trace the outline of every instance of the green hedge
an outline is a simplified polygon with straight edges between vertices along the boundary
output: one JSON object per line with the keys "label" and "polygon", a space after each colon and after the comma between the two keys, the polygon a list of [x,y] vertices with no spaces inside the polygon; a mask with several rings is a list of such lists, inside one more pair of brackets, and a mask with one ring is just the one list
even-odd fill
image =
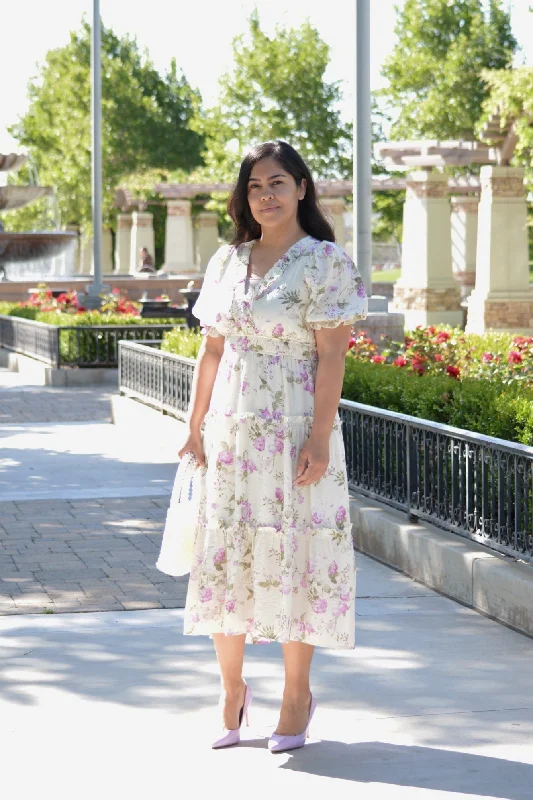
{"label": "green hedge", "polygon": [[[174,325],[181,320],[174,318],[142,318],[138,316],[90,311],[77,314],[50,312],[42,312],[32,307],[22,307],[12,303],[0,303],[0,313],[62,327],[84,328],[82,332],[72,331],[64,331],[60,337],[60,348],[61,364],[72,365],[95,362],[98,354],[101,360],[103,353],[109,363],[116,363],[118,359],[118,339],[136,340],[135,336],[125,331],[123,337],[121,334],[106,336],[104,332],[96,332],[92,326],[131,326]],[[145,338],[161,338],[163,332],[154,332],[154,335]]]}
{"label": "green hedge", "polygon": [[460,381],[445,376],[435,375],[417,376],[395,367],[357,361],[348,355],[342,394],[344,399],[386,409],[527,445],[533,446],[533,392],[526,390],[518,384],[505,385],[492,380],[466,378]]}
{"label": "green hedge", "polygon": [[[444,375],[427,374],[419,376],[397,367],[360,361],[348,355],[342,393],[344,399],[381,408],[511,441],[533,446],[533,391],[524,389],[519,383],[504,384],[493,379],[465,378],[460,381]],[[183,356],[196,358],[203,336],[193,332],[172,331],[164,335],[162,349]],[[480,352],[484,349],[482,340],[478,343]]]}
{"label": "green hedge", "polygon": [[177,329],[164,334],[161,350],[185,357],[192,358],[196,358],[202,342],[203,336],[198,332],[192,330],[182,331]]}
{"label": "green hedge", "polygon": [[43,312],[31,307],[22,307],[14,303],[0,302],[0,314],[24,318],[63,327],[101,325],[127,325],[178,324],[185,323],[185,318],[144,318],[133,315],[107,313],[103,314],[97,311],[90,311],[74,314],[51,311]]}

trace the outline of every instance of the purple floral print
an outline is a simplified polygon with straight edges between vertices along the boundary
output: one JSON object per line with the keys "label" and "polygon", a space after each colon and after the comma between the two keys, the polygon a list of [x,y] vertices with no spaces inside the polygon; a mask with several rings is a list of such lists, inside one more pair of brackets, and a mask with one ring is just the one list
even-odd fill
{"label": "purple floral print", "polygon": [[207,587],[206,587],[201,590],[200,595],[200,599],[202,603],[204,603],[209,602],[212,598],[213,593],[211,588]]}
{"label": "purple floral print", "polygon": [[218,453],[218,461],[223,464],[228,465],[233,464],[234,458],[232,450],[225,450]]}

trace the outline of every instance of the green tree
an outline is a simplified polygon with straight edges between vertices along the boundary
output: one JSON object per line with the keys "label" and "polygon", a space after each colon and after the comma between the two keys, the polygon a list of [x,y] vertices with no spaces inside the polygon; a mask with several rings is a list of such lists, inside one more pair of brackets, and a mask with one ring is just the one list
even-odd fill
{"label": "green tree", "polygon": [[[405,191],[387,191],[373,191],[373,215],[372,234],[374,239],[381,241],[401,241],[402,235],[403,213],[403,205],[405,197]],[[375,97],[372,99],[372,144],[385,140],[384,124],[389,124],[390,120],[380,107]],[[372,152],[372,176],[381,176],[391,174],[383,165],[376,161]],[[405,177],[402,172],[399,177]]]}
{"label": "green tree", "polygon": [[[189,170],[202,163],[201,152],[203,141],[202,135],[190,129],[189,122],[198,111],[201,100],[199,93],[191,88],[183,74],[178,74],[175,59],[164,77],[159,74],[146,53],[141,53],[135,39],[117,37],[113,31],[102,26],[103,188],[103,215],[105,224],[112,225],[115,217],[114,194],[123,176],[146,169],[156,168]],[[31,81],[28,88],[30,105],[28,111],[9,131],[30,154],[42,185],[51,185],[56,191],[63,224],[78,224],[88,230],[91,224],[90,43],[90,25],[84,20],[79,31],[72,32],[68,45],[49,52],[37,78]],[[22,219],[26,225],[32,210],[25,209]],[[15,212],[8,219],[17,227],[17,216]],[[13,178],[15,182],[24,178],[22,174]]]}
{"label": "green tree", "polygon": [[258,14],[255,10],[250,17],[248,34],[235,37],[233,44],[234,68],[220,79],[219,102],[196,119],[196,130],[205,136],[205,168],[200,172],[212,180],[234,180],[241,160],[250,147],[263,141],[281,139],[289,142],[298,150],[317,178],[349,177],[352,170],[352,125],[343,125],[335,106],[342,97],[339,82],[329,83],[323,79],[329,60],[329,46],[321,39],[317,30],[307,21],[296,30],[277,27],[271,39],[261,28]]}
{"label": "green tree", "polygon": [[502,6],[501,0],[410,0],[406,0],[403,10],[397,10],[396,43],[394,50],[384,63],[382,74],[388,81],[388,87],[379,92],[395,121],[391,129],[391,138],[454,138],[473,139],[476,124],[482,112],[482,105],[488,94],[488,88],[482,76],[484,70],[500,70],[510,66],[518,44],[512,34],[509,15]]}

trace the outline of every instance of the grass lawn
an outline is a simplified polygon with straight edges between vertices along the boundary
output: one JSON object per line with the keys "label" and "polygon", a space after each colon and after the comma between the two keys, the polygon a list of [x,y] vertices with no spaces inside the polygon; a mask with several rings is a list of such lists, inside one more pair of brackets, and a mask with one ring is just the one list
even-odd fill
{"label": "grass lawn", "polygon": [[386,282],[395,283],[400,277],[401,271],[400,267],[396,269],[381,271],[372,271],[371,276],[373,282]]}

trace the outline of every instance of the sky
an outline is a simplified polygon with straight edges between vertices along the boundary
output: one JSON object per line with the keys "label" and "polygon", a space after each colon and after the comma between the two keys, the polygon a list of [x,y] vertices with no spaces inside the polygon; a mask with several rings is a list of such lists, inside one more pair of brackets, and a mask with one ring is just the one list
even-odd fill
{"label": "sky", "polygon": [[[354,0],[207,0],[201,3],[161,0],[100,0],[101,14],[104,24],[120,35],[127,34],[137,38],[140,48],[146,48],[159,71],[164,73],[174,55],[192,87],[200,89],[205,107],[216,102],[218,77],[230,68],[232,61],[231,40],[246,29],[246,22],[254,8],[258,8],[262,28],[271,36],[277,23],[289,27],[298,27],[307,17],[331,48],[331,61],[325,77],[329,81],[342,81],[344,98],[339,108],[344,121],[352,117],[354,61]],[[8,2],[2,9],[2,44],[0,51],[0,152],[11,152],[18,146],[5,129],[27,110],[26,88],[29,79],[38,72],[37,65],[44,62],[47,50],[67,44],[70,31],[78,28],[84,13],[91,19],[92,0],[18,0]],[[402,7],[404,0],[371,0],[371,82],[373,90],[382,86],[381,65],[394,46],[395,5]],[[523,49],[524,62],[533,65],[533,14],[527,12],[532,0],[509,0],[514,33]]]}

